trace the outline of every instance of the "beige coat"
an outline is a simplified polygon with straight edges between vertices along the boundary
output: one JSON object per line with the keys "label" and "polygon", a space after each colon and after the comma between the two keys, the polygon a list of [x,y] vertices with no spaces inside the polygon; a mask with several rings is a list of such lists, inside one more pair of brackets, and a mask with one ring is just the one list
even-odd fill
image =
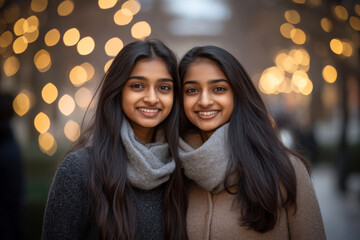
{"label": "beige coat", "polygon": [[284,239],[301,240],[319,240],[326,239],[320,210],[311,179],[304,165],[299,160],[292,160],[297,179],[297,211],[294,216],[293,209],[282,209],[279,215],[278,221],[273,230],[264,233],[260,233],[253,230],[249,230],[245,227],[241,227],[238,220],[240,215],[239,209],[231,206],[235,195],[231,195],[224,191],[217,194],[213,194],[201,188],[193,182],[188,186],[189,201],[189,205],[187,213],[187,227],[188,235],[190,240],[233,240],[273,239],[280,240]]}

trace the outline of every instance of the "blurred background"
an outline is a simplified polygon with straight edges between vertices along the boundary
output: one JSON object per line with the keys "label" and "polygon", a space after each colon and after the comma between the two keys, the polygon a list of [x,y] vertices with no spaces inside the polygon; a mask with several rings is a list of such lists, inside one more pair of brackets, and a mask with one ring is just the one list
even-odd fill
{"label": "blurred background", "polygon": [[[313,163],[313,180],[322,212],[328,239],[360,239],[360,100],[359,96],[360,72],[360,2],[356,0],[142,0],[61,0],[57,1],[39,0],[0,0],[0,134],[0,239],[40,239],[44,207],[50,185],[60,159],[79,137],[84,114],[101,79],[117,53],[124,45],[136,39],[157,38],[163,41],[180,57],[193,46],[210,44],[223,47],[235,55],[248,72],[265,101],[280,130],[281,138],[287,146],[298,150]],[[89,116],[93,108],[92,104],[89,108]]]}

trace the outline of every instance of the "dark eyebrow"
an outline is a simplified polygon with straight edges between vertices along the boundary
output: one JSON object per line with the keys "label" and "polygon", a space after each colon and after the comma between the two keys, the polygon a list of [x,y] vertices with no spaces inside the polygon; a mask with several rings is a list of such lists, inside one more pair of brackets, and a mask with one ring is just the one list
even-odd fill
{"label": "dark eyebrow", "polygon": [[[220,82],[227,82],[228,84],[228,80],[224,79],[213,79],[215,80],[211,80],[206,84],[212,84]],[[199,84],[198,81],[192,80],[187,80],[189,81],[185,81],[183,84],[183,85],[188,84]]]}
{"label": "dark eyebrow", "polygon": [[[135,79],[143,81],[148,81],[148,78],[147,78],[143,76],[131,76],[126,80]],[[173,80],[169,78],[161,78],[156,81],[158,82],[173,82]]]}

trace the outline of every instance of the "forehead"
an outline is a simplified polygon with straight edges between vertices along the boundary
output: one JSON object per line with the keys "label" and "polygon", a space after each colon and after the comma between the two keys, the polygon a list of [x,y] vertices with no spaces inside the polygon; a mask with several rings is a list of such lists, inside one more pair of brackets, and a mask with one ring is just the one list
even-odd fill
{"label": "forehead", "polygon": [[142,59],[137,61],[134,66],[131,72],[130,76],[137,75],[145,76],[148,75],[158,75],[162,77],[164,77],[164,75],[168,77],[170,77],[170,73],[169,72],[166,64],[164,60],[160,58],[145,58],[147,59]]}
{"label": "forehead", "polygon": [[225,75],[216,62],[212,60],[205,58],[200,58],[190,64],[188,68],[184,77],[184,80],[208,81],[216,79],[227,79]]}

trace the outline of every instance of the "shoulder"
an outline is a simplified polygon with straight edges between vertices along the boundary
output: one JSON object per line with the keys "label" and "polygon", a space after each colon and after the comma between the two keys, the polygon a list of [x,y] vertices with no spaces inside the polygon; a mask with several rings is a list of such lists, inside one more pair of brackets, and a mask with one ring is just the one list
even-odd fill
{"label": "shoulder", "polygon": [[296,175],[297,179],[297,182],[302,179],[304,180],[306,179],[310,179],[310,174],[305,164],[299,157],[292,155],[290,155],[289,158]]}
{"label": "shoulder", "polygon": [[70,175],[76,175],[81,174],[81,176],[88,165],[88,164],[90,156],[89,149],[87,148],[84,148],[68,153],[61,162],[58,168],[58,172],[65,172]]}

